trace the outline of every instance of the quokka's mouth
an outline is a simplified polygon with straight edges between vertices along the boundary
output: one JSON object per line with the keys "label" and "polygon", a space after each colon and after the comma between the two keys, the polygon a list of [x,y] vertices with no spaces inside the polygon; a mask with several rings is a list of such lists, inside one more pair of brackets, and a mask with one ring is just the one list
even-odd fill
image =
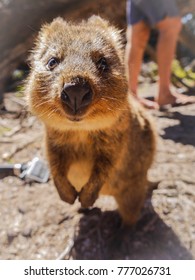
{"label": "quokka's mouth", "polygon": [[77,109],[79,110],[73,110],[68,106],[67,105],[62,103],[63,111],[64,111],[67,118],[69,120],[77,122],[83,120],[83,119],[85,116],[89,108],[89,106],[82,106],[84,107]]}
{"label": "quokka's mouth", "polygon": [[67,116],[67,119],[72,122],[77,122],[77,123],[82,121],[84,119],[82,117],[74,116]]}

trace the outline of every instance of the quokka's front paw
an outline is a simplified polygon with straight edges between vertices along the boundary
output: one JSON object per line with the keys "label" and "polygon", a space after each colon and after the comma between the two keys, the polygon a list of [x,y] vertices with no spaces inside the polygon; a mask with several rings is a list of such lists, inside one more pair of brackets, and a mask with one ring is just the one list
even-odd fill
{"label": "quokka's front paw", "polygon": [[78,193],[72,185],[68,182],[65,183],[67,184],[63,184],[59,185],[60,184],[56,181],[58,180],[54,180],[54,182],[58,191],[60,198],[64,201],[70,204],[73,204],[75,201],[78,195]]}
{"label": "quokka's front paw", "polygon": [[96,200],[98,197],[98,192],[91,188],[90,187],[87,183],[82,189],[80,193],[79,194],[79,201],[81,202],[81,206],[85,208],[87,208],[93,205]]}

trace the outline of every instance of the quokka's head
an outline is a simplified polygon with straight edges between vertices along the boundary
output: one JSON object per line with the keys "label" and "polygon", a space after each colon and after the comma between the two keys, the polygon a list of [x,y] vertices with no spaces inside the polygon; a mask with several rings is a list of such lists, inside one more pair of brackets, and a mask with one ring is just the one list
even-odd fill
{"label": "quokka's head", "polygon": [[68,23],[61,18],[54,19],[51,24],[47,24],[42,27],[40,31],[34,48],[30,57],[31,71],[26,86],[26,90],[28,97],[28,104],[31,111],[35,114],[47,125],[59,130],[76,129],[94,130],[104,128],[113,124],[127,106],[127,84],[124,72],[124,52],[120,32],[109,24],[108,22],[97,16],[93,16],[86,21],[82,21],[80,24]]}

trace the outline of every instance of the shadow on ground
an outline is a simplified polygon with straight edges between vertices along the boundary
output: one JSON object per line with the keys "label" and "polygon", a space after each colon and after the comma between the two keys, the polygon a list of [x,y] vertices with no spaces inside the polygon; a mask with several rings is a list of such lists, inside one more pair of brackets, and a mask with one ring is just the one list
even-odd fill
{"label": "shadow on ground", "polygon": [[170,119],[175,119],[179,121],[177,125],[171,126],[164,128],[164,133],[162,136],[163,139],[168,139],[172,140],[177,143],[181,143],[185,145],[191,145],[195,146],[195,116],[193,115],[185,115],[179,112],[172,112],[161,117],[169,118]]}
{"label": "shadow on ground", "polygon": [[74,246],[71,253],[71,257],[75,259],[99,259],[97,260],[106,259],[130,259],[134,260],[139,259],[165,259],[167,260],[192,259],[191,254],[182,245],[179,240],[170,227],[167,226],[154,210],[150,203],[150,205],[144,208],[142,217],[134,229],[122,226],[120,218],[117,212],[113,211],[108,211],[102,212],[99,208],[95,208],[85,211],[84,215],[80,221],[78,231],[75,238]]}

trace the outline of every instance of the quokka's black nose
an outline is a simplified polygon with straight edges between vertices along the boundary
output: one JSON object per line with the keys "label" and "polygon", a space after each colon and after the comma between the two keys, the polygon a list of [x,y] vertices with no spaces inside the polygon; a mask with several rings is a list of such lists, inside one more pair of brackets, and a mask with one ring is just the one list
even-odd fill
{"label": "quokka's black nose", "polygon": [[75,114],[79,112],[79,110],[85,107],[91,103],[92,99],[92,94],[93,96],[92,90],[90,85],[86,80],[82,79],[78,79],[78,81],[70,83],[66,83],[63,88],[63,90],[61,94],[61,98],[64,103],[71,109],[73,114]]}

